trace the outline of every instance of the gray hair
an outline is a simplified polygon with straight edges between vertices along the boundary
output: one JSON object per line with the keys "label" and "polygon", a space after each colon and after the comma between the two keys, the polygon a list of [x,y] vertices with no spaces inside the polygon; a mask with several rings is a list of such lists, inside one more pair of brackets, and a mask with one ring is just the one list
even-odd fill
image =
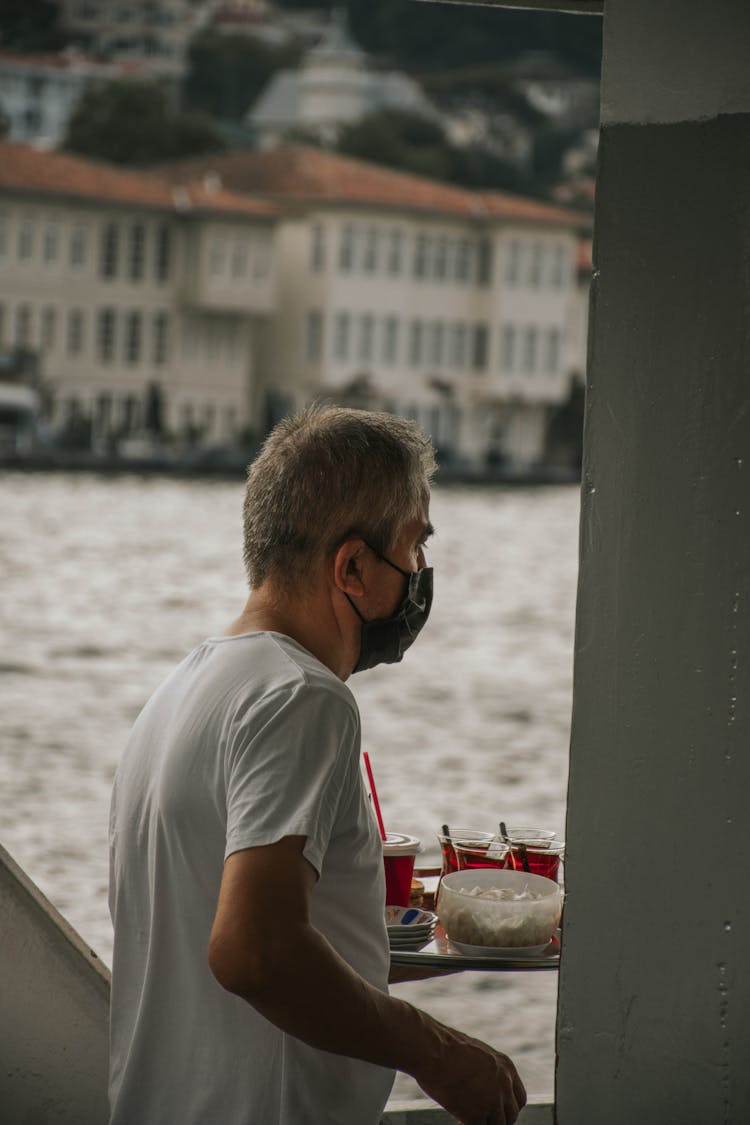
{"label": "gray hair", "polygon": [[351,535],[362,535],[378,552],[387,553],[405,523],[419,515],[429,499],[429,483],[436,469],[434,449],[429,438],[411,421],[391,414],[328,406],[314,405],[283,419],[270,433],[256,459],[249,465],[244,505],[244,560],[250,586],[259,586],[270,576],[282,585],[305,580],[313,565]]}

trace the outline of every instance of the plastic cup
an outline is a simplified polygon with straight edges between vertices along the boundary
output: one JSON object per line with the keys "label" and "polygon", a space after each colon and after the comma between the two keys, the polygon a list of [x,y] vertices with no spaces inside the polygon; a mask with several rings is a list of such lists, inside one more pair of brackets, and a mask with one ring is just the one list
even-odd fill
{"label": "plastic cup", "polygon": [[459,870],[490,868],[497,869],[505,869],[508,865],[510,847],[494,837],[486,842],[474,842],[466,844],[456,843],[454,846]]}
{"label": "plastic cup", "polygon": [[388,832],[383,843],[383,851],[386,887],[386,905],[409,906],[411,886],[416,856],[421,849],[421,841],[417,838],[409,835]]}
{"label": "plastic cup", "polygon": [[492,833],[469,827],[452,828],[449,837],[439,833],[437,837],[440,844],[442,856],[442,868],[441,875],[449,874],[459,869],[455,848],[456,844],[488,843],[494,838]]}

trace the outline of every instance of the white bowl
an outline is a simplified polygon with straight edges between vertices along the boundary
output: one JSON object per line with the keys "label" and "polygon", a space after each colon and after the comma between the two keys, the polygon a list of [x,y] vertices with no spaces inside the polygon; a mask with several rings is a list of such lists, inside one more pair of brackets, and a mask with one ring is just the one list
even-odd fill
{"label": "white bowl", "polygon": [[[557,883],[544,877],[519,871],[495,869],[469,869],[445,875],[441,881],[437,906],[438,917],[449,939],[464,945],[509,949],[535,947],[548,944],[558,926],[562,908],[561,892]],[[483,896],[501,891],[513,896],[506,899]],[[528,897],[514,897],[523,894]]]}

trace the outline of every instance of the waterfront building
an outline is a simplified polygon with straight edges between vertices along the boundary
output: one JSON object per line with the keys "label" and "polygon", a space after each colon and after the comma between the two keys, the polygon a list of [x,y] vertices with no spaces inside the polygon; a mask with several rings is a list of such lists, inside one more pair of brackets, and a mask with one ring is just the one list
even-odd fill
{"label": "waterfront building", "polygon": [[140,74],[137,64],[106,63],[89,58],[72,49],[57,53],[29,54],[3,49],[0,53],[0,111],[8,120],[8,138],[51,148],[60,146],[66,133],[68,123],[82,95],[91,85]]}
{"label": "waterfront building", "polygon": [[499,466],[524,470],[544,459],[549,420],[571,396],[571,385],[584,372],[588,273],[580,270],[579,242],[588,235],[589,218],[561,207],[501,193],[469,191],[302,145],[266,151],[244,152],[189,161],[164,171],[165,177],[213,174],[234,191],[255,193],[284,209],[277,236],[277,291],[275,312],[260,329],[259,366],[266,392],[266,425],[292,407],[320,396],[358,406],[392,410],[415,418],[432,436],[445,460],[475,468]]}
{"label": "waterfront building", "polygon": [[0,348],[34,353],[48,428],[71,442],[126,449],[145,434],[205,446],[230,446],[244,437],[259,437],[287,411],[318,398],[413,416],[432,436],[445,462],[460,468],[525,470],[546,460],[574,464],[577,455],[551,448],[554,424],[584,370],[588,277],[579,244],[589,220],[561,207],[498,193],[469,191],[303,146],[191,160],[156,174],[137,173],[6,142],[0,154]]}
{"label": "waterfront building", "polygon": [[0,143],[0,352],[34,354],[48,427],[67,440],[104,449],[144,436],[221,445],[233,444],[255,418],[257,326],[271,314],[274,299],[273,244],[277,210],[273,204],[225,191],[214,177],[170,185],[149,176],[58,153],[42,152],[8,141]]}
{"label": "waterfront building", "polygon": [[190,39],[209,17],[210,7],[204,0],[150,0],[139,5],[131,2],[118,3],[113,0],[59,0],[61,26],[72,43],[104,59],[138,61],[144,65],[150,77],[171,83],[175,91],[187,68],[187,53]]}

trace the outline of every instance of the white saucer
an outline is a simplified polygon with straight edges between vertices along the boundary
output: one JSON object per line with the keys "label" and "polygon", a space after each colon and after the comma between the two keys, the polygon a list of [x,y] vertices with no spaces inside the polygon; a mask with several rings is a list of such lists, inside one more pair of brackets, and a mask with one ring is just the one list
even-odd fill
{"label": "white saucer", "polygon": [[420,949],[428,943],[432,941],[433,934],[423,934],[409,940],[399,940],[396,938],[390,940],[389,945],[391,949]]}
{"label": "white saucer", "polygon": [[437,921],[437,915],[429,911],[416,907],[386,906],[385,911],[386,924],[389,931],[397,930],[402,932],[407,929],[413,931],[433,927]]}

